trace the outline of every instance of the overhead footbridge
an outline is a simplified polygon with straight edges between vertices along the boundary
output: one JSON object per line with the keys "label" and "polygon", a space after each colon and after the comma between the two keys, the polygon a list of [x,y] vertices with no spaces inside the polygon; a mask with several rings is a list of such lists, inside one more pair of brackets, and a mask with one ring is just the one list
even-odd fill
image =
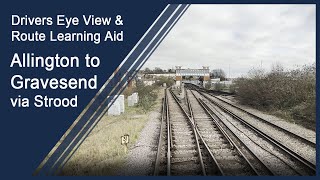
{"label": "overhead footbridge", "polygon": [[197,84],[204,85],[209,81],[210,81],[210,70],[208,66],[203,66],[203,68],[201,69],[182,69],[181,66],[176,66],[176,85],[179,86],[181,85],[181,82]]}

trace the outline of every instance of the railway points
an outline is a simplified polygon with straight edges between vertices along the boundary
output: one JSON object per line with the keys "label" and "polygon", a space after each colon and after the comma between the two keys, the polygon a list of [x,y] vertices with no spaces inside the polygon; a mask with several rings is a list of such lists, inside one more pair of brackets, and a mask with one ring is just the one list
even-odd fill
{"label": "railway points", "polygon": [[[315,164],[313,163],[315,148],[314,143],[298,135],[288,131],[275,125],[269,125],[270,132],[266,132],[260,128],[251,125],[242,118],[240,112],[234,113],[226,107],[228,103],[222,99],[191,85],[186,85],[184,91],[184,96],[178,95],[171,88],[167,89],[163,101],[161,117],[161,124],[155,161],[154,171],[153,175],[214,175],[249,176],[266,175],[270,176],[277,175],[306,176],[315,175]],[[279,131],[285,136],[291,137],[287,141],[305,143],[307,150],[305,154],[297,153],[297,147],[290,146],[269,135],[274,131]],[[264,123],[257,117],[251,115],[257,122]]]}

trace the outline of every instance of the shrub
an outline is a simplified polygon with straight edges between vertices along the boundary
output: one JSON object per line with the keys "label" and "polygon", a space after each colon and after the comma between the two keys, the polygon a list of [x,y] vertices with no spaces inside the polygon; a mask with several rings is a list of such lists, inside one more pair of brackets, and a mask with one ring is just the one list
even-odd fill
{"label": "shrub", "polygon": [[157,98],[157,87],[153,85],[151,86],[147,86],[142,83],[142,82],[138,82],[140,83],[137,83],[137,89],[136,87],[139,97],[138,107],[139,106],[140,106],[144,112],[145,113],[146,113],[151,110],[154,105]]}
{"label": "shrub", "polygon": [[207,83],[206,81],[205,88],[206,89],[210,90],[211,88],[211,81],[210,79]]}
{"label": "shrub", "polygon": [[135,87],[132,86],[130,87],[127,86],[123,92],[123,94],[126,98],[131,95],[131,94],[135,92]]}
{"label": "shrub", "polygon": [[218,82],[214,84],[214,90],[219,91],[220,91],[224,88],[224,84],[222,84],[219,82]]}
{"label": "shrub", "polygon": [[299,69],[287,71],[280,65],[273,66],[271,72],[267,73],[261,70],[254,69],[249,72],[247,77],[238,78],[235,82],[237,95],[241,103],[250,105],[260,109],[269,110],[275,110],[275,109],[289,112],[292,118],[315,122],[315,117],[316,107],[315,103],[316,99],[316,74],[315,64],[309,66],[305,66]]}
{"label": "shrub", "polygon": [[230,85],[229,88],[229,92],[233,94],[235,94],[237,91],[237,87],[234,83]]}
{"label": "shrub", "polygon": [[175,82],[173,78],[169,77],[167,77],[161,76],[157,78],[156,81],[155,85],[159,86],[159,87],[163,85],[163,83],[166,83],[166,86],[169,87],[173,85],[174,85]]}

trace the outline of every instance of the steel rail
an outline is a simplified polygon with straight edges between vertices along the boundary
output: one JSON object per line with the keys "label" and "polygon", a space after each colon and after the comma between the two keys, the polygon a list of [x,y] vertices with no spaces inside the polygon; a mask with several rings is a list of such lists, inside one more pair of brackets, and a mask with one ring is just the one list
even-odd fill
{"label": "steel rail", "polygon": [[[195,131],[194,126],[190,125],[193,127],[192,130],[195,137],[196,144],[199,157],[199,160],[200,162],[202,175],[206,176],[206,174],[203,161],[200,147],[199,142],[197,135],[197,133]],[[170,91],[170,92],[172,95],[174,99],[178,105],[178,106],[182,108],[180,103],[179,102],[177,98],[171,90]],[[185,112],[184,110],[183,112]]]}
{"label": "steel rail", "polygon": [[[153,175],[156,176],[158,176],[160,171],[161,155],[162,148],[164,140],[164,136],[168,137],[167,138],[167,151],[166,156],[167,162],[167,175],[171,176],[170,175],[170,169],[171,153],[170,149],[171,149],[170,135],[169,120],[168,111],[168,107],[167,94],[166,89],[164,89],[164,93],[165,95],[163,99],[162,100],[161,120],[161,121],[158,144],[157,149],[157,153],[155,163],[154,171]],[[167,131],[165,132],[164,133],[165,124],[167,127]]]}
{"label": "steel rail", "polygon": [[[191,90],[191,93],[199,103],[201,106],[210,117],[214,123],[218,128],[220,132],[221,132],[231,145],[232,147],[236,148],[236,149],[239,153],[245,160],[249,165],[254,172],[258,175],[261,175],[253,165],[244,154],[232,139],[228,134],[217,121],[212,115],[209,110],[209,108],[203,101],[196,97],[194,93]],[[268,171],[269,175],[274,175],[274,172],[273,172],[256,156],[254,154],[240,139],[238,136],[236,136],[229,128],[229,131],[233,133],[234,137],[236,137],[239,142],[241,142],[242,146],[246,149],[250,151],[250,154],[254,156],[264,167],[267,171]],[[227,127],[219,117],[217,116],[222,123]]]}
{"label": "steel rail", "polygon": [[[296,160],[303,165],[313,173],[308,173],[313,175],[316,173],[316,169],[315,165],[304,158],[303,157],[292,150],[288,148],[273,138],[268,135],[257,128],[253,126],[244,120],[240,117],[216,102],[209,98],[204,95],[203,96],[203,92],[198,91],[201,95],[207,99],[212,103],[217,106],[224,111],[230,115],[235,119],[236,119],[242,123],[247,127],[254,131],[254,132],[258,134],[269,142],[288,154],[292,158]],[[301,175],[303,174],[301,173],[300,173]]]}
{"label": "steel rail", "polygon": [[261,166],[267,171],[268,175],[270,175],[274,176],[276,174],[271,170],[270,170],[264,162],[252,152],[250,148],[246,146],[244,142],[229,128],[228,127],[220,117],[216,115],[208,105],[204,103],[205,102],[201,99],[196,97],[192,91],[191,90],[192,93],[206,112],[212,119],[213,121],[221,132],[225,135],[228,140],[232,145],[234,147],[235,147],[240,154],[246,161],[255,172],[258,175],[266,175],[264,174],[259,173],[252,163],[251,163],[241,150],[232,139],[228,134],[213,116],[212,114],[214,114],[219,120],[238,141],[241,145],[242,147],[246,149],[248,153],[258,161]]}
{"label": "steel rail", "polygon": [[162,100],[162,104],[161,121],[160,130],[158,143],[157,152],[156,158],[154,171],[153,175],[156,176],[160,175],[159,174],[159,171],[161,150],[163,143],[162,144],[163,140],[163,130],[165,114],[165,102],[166,104],[165,100],[166,98],[165,96]]}
{"label": "steel rail", "polygon": [[313,147],[314,148],[316,148],[316,143],[315,143],[310,140],[303,137],[288,130],[277,125],[262,118],[252,113],[245,110],[244,109],[224,100],[221,98],[214,95],[210,93],[206,93],[213,97],[237,109],[238,109],[243,112],[255,118],[256,119],[260,120],[260,121],[269,125],[275,128],[285,132],[289,134],[297,139],[298,139],[306,144],[307,144]]}
{"label": "steel rail", "polygon": [[172,135],[170,119],[169,112],[168,97],[167,92],[167,88],[165,91],[165,97],[166,107],[165,105],[166,110],[167,126],[167,176],[170,176],[171,174],[171,147],[173,147],[172,140]]}
{"label": "steel rail", "polygon": [[[185,93],[186,97],[185,97],[189,111],[190,115],[190,117],[193,121],[194,125],[194,127],[196,127],[196,123],[194,119],[193,114],[192,108],[190,104],[189,99],[187,97],[187,91],[185,91]],[[197,144],[199,153],[201,154],[199,154],[201,166],[203,175],[206,176],[206,173],[202,157],[201,151],[199,145],[200,144]],[[199,135],[195,134],[195,135],[198,143],[198,138],[197,136]]]}
{"label": "steel rail", "polygon": [[[187,116],[188,121],[192,127],[192,128],[195,133],[195,138],[198,135],[202,143],[205,147],[205,148],[208,152],[210,156],[214,162],[215,164],[213,165],[217,166],[218,174],[224,176],[225,174],[215,158],[209,147],[200,134],[197,128],[192,121],[192,119],[190,117],[183,108],[175,94],[173,93],[171,89],[169,90],[173,97],[176,102],[181,110],[182,110],[185,116],[186,118]],[[199,143],[198,141],[197,143]],[[199,153],[201,153],[200,151]]]}

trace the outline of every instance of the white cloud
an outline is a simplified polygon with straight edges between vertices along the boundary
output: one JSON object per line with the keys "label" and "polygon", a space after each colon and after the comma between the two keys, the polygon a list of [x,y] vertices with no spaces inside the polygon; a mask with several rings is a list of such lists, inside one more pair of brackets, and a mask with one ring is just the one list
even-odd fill
{"label": "white cloud", "polygon": [[281,64],[286,68],[293,68],[299,65],[315,63],[315,5],[191,5],[187,11],[167,36],[147,62],[144,67],[152,67],[171,68],[177,65],[181,65],[187,68],[199,68],[203,65],[208,65],[211,69],[222,68],[227,72],[230,64],[231,76],[239,76],[246,73],[253,67],[260,67],[261,63],[265,69],[269,69],[276,62]]}

